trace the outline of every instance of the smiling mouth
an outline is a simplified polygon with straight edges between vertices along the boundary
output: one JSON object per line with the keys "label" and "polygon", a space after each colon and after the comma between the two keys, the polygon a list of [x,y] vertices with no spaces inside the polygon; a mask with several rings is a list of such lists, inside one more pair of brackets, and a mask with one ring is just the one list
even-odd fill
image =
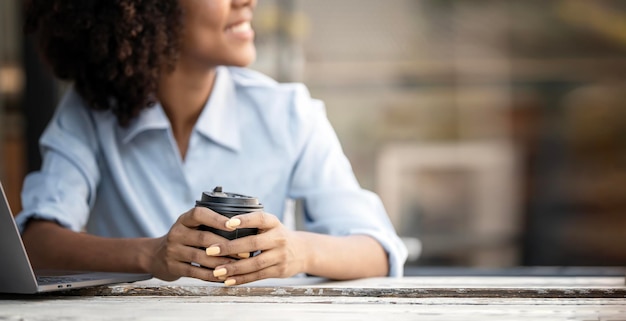
{"label": "smiling mouth", "polygon": [[252,29],[251,25],[249,21],[246,21],[242,22],[227,28],[226,31],[227,32],[238,33],[243,33],[251,31]]}

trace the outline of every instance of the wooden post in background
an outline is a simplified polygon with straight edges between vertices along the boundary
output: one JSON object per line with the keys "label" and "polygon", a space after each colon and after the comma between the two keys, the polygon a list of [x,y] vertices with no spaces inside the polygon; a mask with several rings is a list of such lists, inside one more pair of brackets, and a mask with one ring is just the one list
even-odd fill
{"label": "wooden post in background", "polygon": [[0,177],[8,200],[14,214],[18,213],[21,208],[20,199],[21,186],[25,173],[25,160],[23,135],[24,129],[20,106],[20,100],[23,90],[25,78],[21,58],[21,42],[22,38],[21,25],[21,0],[5,0],[0,2],[0,156]]}

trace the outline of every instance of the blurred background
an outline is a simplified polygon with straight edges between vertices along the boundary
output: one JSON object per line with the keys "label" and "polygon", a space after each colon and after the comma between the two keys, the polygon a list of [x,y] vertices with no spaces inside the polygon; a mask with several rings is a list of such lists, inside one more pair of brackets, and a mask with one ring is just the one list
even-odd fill
{"label": "blurred background", "polygon": [[[448,266],[480,267],[553,266],[626,266],[626,1],[618,0],[392,0],[259,0],[254,25],[259,58],[251,67],[284,82],[305,82],[314,97],[326,101],[327,111],[362,186],[380,194],[394,225],[410,249],[409,267]],[[65,86],[54,80],[37,56],[31,40],[22,36],[20,0],[0,0],[0,177],[15,213],[20,209],[19,193],[24,176],[41,165],[37,142]]]}

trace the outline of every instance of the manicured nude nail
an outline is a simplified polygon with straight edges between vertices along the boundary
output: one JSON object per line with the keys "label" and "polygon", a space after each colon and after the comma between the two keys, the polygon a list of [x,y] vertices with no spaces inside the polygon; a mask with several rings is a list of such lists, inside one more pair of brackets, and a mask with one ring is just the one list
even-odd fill
{"label": "manicured nude nail", "polygon": [[210,256],[212,256],[216,255],[220,253],[220,248],[217,246],[211,246],[207,248],[206,249],[206,254]]}
{"label": "manicured nude nail", "polygon": [[250,253],[248,252],[244,252],[246,253],[241,253],[237,254],[238,257],[243,258],[248,258],[250,257]]}
{"label": "manicured nude nail", "polygon": [[225,281],[226,279],[226,277],[225,276],[221,276],[216,278],[221,281]]}
{"label": "manicured nude nail", "polygon": [[236,284],[236,280],[234,279],[227,279],[224,283],[224,285],[229,286]]}
{"label": "manicured nude nail", "polygon": [[230,229],[234,229],[235,228],[241,224],[241,221],[239,219],[235,218],[233,219],[231,219],[226,222],[225,226]]}
{"label": "manicured nude nail", "polygon": [[216,277],[218,277],[223,276],[227,274],[227,270],[224,268],[218,268],[213,271],[213,275]]}

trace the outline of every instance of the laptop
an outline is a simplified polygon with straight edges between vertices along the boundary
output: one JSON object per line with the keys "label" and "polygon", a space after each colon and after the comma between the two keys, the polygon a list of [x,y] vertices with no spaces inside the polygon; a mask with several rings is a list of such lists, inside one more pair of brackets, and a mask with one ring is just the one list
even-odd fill
{"label": "laptop", "polygon": [[33,270],[24,247],[23,243],[9,206],[2,184],[0,183],[1,196],[0,201],[0,257],[2,268],[0,275],[0,293],[12,293],[29,294],[64,290],[110,284],[131,282],[149,279],[153,277],[148,274],[122,273],[99,272],[57,271],[52,270],[38,271]]}

